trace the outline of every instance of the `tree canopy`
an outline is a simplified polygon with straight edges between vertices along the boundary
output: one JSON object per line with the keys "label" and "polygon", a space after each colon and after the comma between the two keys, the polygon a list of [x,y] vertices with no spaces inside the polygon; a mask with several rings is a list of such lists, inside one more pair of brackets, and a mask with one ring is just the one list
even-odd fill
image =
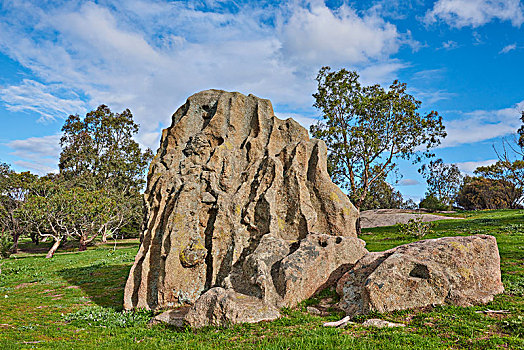
{"label": "tree canopy", "polygon": [[[428,185],[426,196],[428,199],[427,204],[431,203],[432,207],[426,209],[432,209],[436,208],[434,204],[435,200],[441,203],[444,208],[451,209],[462,182],[462,176],[460,171],[455,164],[445,164],[441,158],[436,160],[432,160],[429,164],[425,164],[419,169],[419,173],[425,178]],[[429,197],[433,197],[430,200]]]}
{"label": "tree canopy", "polygon": [[313,95],[315,99],[314,106],[322,112],[323,120],[310,128],[312,135],[325,141],[328,148],[328,168],[335,183],[349,190],[350,197],[357,208],[361,207],[372,184],[397,168],[396,161],[401,158],[419,162],[423,156],[431,156],[430,149],[440,144],[440,139],[446,136],[442,118],[434,110],[425,115],[418,114],[422,103],[406,92],[407,85],[395,80],[386,90],[379,85],[363,86],[358,80],[359,76],[356,72],[347,70],[331,71],[330,67],[322,67],[317,76],[318,92]]}
{"label": "tree canopy", "polygon": [[122,192],[138,191],[144,183],[144,173],[152,157],[152,152],[149,148],[143,153],[139,145],[132,137],[139,131],[139,125],[134,122],[132,114],[128,108],[121,113],[113,113],[106,105],[100,105],[97,109],[87,113],[83,120],[77,115],[69,115],[62,128],[63,135],[60,140],[62,148],[59,164],[60,174],[66,179],[89,188],[108,188],[117,189]]}
{"label": "tree canopy", "polygon": [[150,149],[143,151],[133,137],[138,132],[139,126],[134,122],[131,112],[127,109],[120,113],[113,113],[106,105],[102,105],[87,114],[84,120],[77,115],[70,115],[62,128],[63,134],[61,141],[62,151],[60,155],[59,174],[50,174],[32,181],[29,186],[22,205],[14,216],[23,221],[26,228],[38,232],[39,237],[52,238],[55,243],[47,255],[51,257],[64,239],[69,238],[79,241],[79,250],[85,250],[87,245],[101,235],[103,242],[109,236],[128,225],[136,228],[140,225],[142,213],[142,200],[140,191],[144,183],[146,168],[153,155]]}
{"label": "tree canopy", "polygon": [[31,183],[37,178],[29,172],[25,172],[17,173],[10,168],[6,163],[0,164],[0,226],[5,235],[10,235],[12,243],[12,252],[16,253],[20,236],[24,233],[25,228],[17,215],[17,211],[23,204],[29,193]]}
{"label": "tree canopy", "polygon": [[466,176],[457,196],[457,204],[466,210],[493,209],[502,209],[517,208],[518,199],[523,195],[522,191],[509,181],[502,179],[490,179],[482,176],[476,177],[472,177]]}

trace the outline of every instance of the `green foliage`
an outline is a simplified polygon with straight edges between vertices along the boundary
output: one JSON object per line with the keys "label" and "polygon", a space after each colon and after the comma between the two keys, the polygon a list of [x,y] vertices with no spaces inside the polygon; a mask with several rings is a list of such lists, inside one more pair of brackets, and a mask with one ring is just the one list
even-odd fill
{"label": "green foliage", "polygon": [[467,210],[494,209],[516,208],[522,195],[522,190],[518,188],[510,181],[503,179],[491,179],[483,177],[470,177],[465,177],[462,185],[457,195],[457,204],[461,207]]}
{"label": "green foliage", "polygon": [[517,317],[504,320],[501,323],[501,328],[513,334],[518,337],[520,337],[524,336],[524,316],[517,316]]}
{"label": "green foliage", "polygon": [[410,219],[406,224],[400,223],[396,225],[398,225],[400,234],[406,237],[415,238],[421,238],[429,234],[433,233],[432,228],[434,223],[428,222],[424,222],[419,218],[415,219]]}
{"label": "green foliage", "polygon": [[[386,182],[384,178],[379,178],[370,185],[366,195],[360,207],[360,210],[381,209],[397,209],[404,208],[409,209],[412,207],[417,207],[415,203],[411,201],[405,201],[400,191],[395,190],[393,186]],[[358,197],[352,196],[350,198],[352,202],[358,201]]]}
{"label": "green foliage", "polygon": [[[289,309],[283,312],[283,317],[275,321],[231,326],[230,328],[178,329],[163,325],[146,325],[147,313],[135,323],[131,320],[119,321],[122,304],[124,286],[139,245],[138,240],[117,241],[115,250],[113,244],[103,244],[82,254],[74,252],[64,252],[47,261],[42,254],[17,253],[16,258],[3,260],[0,278],[0,312],[1,318],[0,349],[40,348],[47,349],[134,349],[143,348],[166,349],[391,349],[524,349],[524,344],[519,317],[524,314],[524,297],[513,291],[523,288],[520,281],[524,276],[524,244],[521,236],[506,234],[508,229],[522,224],[524,210],[498,210],[448,214],[466,219],[438,221],[426,238],[461,235],[469,235],[475,232],[494,235],[497,239],[501,260],[502,278],[506,291],[489,304],[470,307],[442,306],[367,315],[354,319],[356,323],[343,328],[322,328],[324,322],[339,320],[342,316],[334,310],[327,316],[311,316],[301,308]],[[365,229],[363,237],[370,251],[381,251],[419,239],[400,234],[397,226]],[[405,328],[389,329],[365,328],[359,323],[377,317],[385,320],[407,324]],[[509,314],[476,313],[484,310],[508,310]],[[329,289],[318,297],[334,296]],[[23,251],[27,249],[28,240],[21,240]]]}
{"label": "green foliage", "polygon": [[142,152],[138,143],[132,139],[139,129],[139,125],[134,122],[132,114],[128,108],[121,113],[113,113],[106,105],[100,105],[97,109],[87,113],[83,120],[77,115],[70,115],[62,128],[63,135],[60,141],[62,148],[59,166],[61,175],[67,180],[91,189],[113,189],[126,193],[140,190],[144,182],[144,173],[149,162],[152,158],[152,153],[150,149]]}
{"label": "green foliage", "polygon": [[501,157],[502,159],[491,165],[477,168],[474,173],[482,177],[504,185],[506,196],[511,196],[505,201],[511,200],[512,202],[509,206],[509,208],[517,208],[519,204],[523,200],[522,196],[524,193],[524,159],[511,161],[508,154],[504,153]]}
{"label": "green foliage", "polygon": [[8,232],[11,236],[13,252],[16,252],[20,236],[25,232],[25,228],[22,224],[17,214],[18,209],[22,206],[29,192],[31,184],[35,181],[36,177],[28,172],[17,173],[11,170],[7,164],[0,164],[0,231]]}
{"label": "green foliage", "polygon": [[62,240],[66,238],[74,238],[79,239],[81,251],[107,228],[113,217],[117,214],[115,209],[117,205],[106,190],[89,190],[79,187],[68,187],[68,183],[61,181],[59,177],[52,176],[39,178],[34,184],[32,193],[19,210],[18,214],[26,224],[38,232],[41,237],[51,237],[58,244],[48,253],[50,258]]}
{"label": "green foliage", "polygon": [[423,198],[419,204],[419,208],[428,209],[426,210],[433,211],[445,211],[450,209],[449,205],[443,202],[433,194],[428,194]]}
{"label": "green foliage", "polygon": [[521,114],[521,118],[520,118],[523,124],[518,130],[517,133],[519,135],[518,144],[520,147],[524,149],[524,111],[522,111]]}
{"label": "green foliage", "polygon": [[62,151],[60,155],[60,176],[73,186],[84,188],[91,191],[104,190],[109,202],[107,209],[112,213],[110,219],[106,222],[102,235],[103,241],[123,227],[139,229],[142,218],[142,197],[140,192],[145,182],[146,169],[153,155],[150,149],[142,152],[139,145],[132,137],[139,131],[139,125],[135,123],[131,112],[127,109],[120,113],[113,113],[106,105],[102,105],[87,114],[83,120],[77,115],[71,115],[66,121],[62,129],[63,133],[61,140]]}
{"label": "green foliage", "polygon": [[453,203],[460,188],[462,180],[461,172],[455,164],[445,164],[442,159],[438,159],[422,166],[419,171],[426,180],[428,187],[426,197],[430,202],[424,205],[436,205],[437,203],[433,199],[437,199],[438,203],[443,204],[445,208],[443,209],[431,208],[424,206],[424,208],[435,210],[451,210]]}
{"label": "green foliage", "polygon": [[147,324],[153,316],[151,311],[140,310],[127,312],[123,311],[119,312],[112,309],[99,306],[92,306],[90,307],[86,307],[66,315],[64,318],[67,322],[73,322],[79,325],[87,324],[92,326],[113,327],[129,327],[142,326]]}
{"label": "green foliage", "polygon": [[12,237],[11,235],[4,231],[0,231],[0,259],[4,258],[8,258],[11,254],[13,245]]}
{"label": "green foliage", "polygon": [[421,148],[425,150],[422,155],[429,156],[429,149],[440,144],[440,138],[446,135],[441,118],[435,110],[422,117],[417,111],[422,103],[406,92],[406,85],[395,80],[387,90],[378,85],[362,86],[358,80],[359,76],[356,72],[343,69],[332,72],[329,67],[322,67],[317,76],[318,92],[314,94],[316,108],[320,109],[323,115],[323,121],[311,127],[310,131],[314,137],[324,140],[328,148],[328,169],[334,182],[348,189],[356,207],[360,208],[365,199],[370,186],[375,182],[397,168],[396,159],[411,159],[415,162],[420,161],[421,155],[417,150]]}

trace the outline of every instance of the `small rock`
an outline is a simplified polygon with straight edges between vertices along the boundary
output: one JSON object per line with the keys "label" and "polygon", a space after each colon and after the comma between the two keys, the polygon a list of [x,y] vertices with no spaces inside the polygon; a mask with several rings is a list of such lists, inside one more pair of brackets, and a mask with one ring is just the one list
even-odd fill
{"label": "small rock", "polygon": [[321,315],[324,313],[318,309],[314,307],[308,306],[306,309],[309,314],[316,315]]}
{"label": "small rock", "polygon": [[182,266],[186,268],[190,268],[195,266],[201,263],[206,259],[207,251],[203,244],[197,239],[191,239],[188,245],[180,252],[179,257]]}
{"label": "small rock", "polygon": [[217,200],[212,194],[208,192],[204,192],[202,195],[202,200],[200,200],[204,203],[209,203],[207,204],[215,203]]}
{"label": "small rock", "polygon": [[294,307],[300,302],[313,296],[318,292],[337,283],[338,279],[366,253],[365,242],[358,238],[334,236],[323,234],[310,234],[300,241],[298,249],[284,258],[276,269],[272,272],[274,284],[277,292],[283,299],[279,306]]}
{"label": "small rock", "polygon": [[362,325],[362,326],[367,327],[371,327],[371,326],[379,328],[384,328],[401,327],[405,327],[405,324],[395,323],[379,319],[367,319]]}
{"label": "small rock", "polygon": [[176,327],[183,327],[185,323],[184,319],[189,310],[190,306],[184,306],[179,308],[171,310],[166,311],[154,317],[150,322],[150,324],[166,323],[167,324],[172,325]]}

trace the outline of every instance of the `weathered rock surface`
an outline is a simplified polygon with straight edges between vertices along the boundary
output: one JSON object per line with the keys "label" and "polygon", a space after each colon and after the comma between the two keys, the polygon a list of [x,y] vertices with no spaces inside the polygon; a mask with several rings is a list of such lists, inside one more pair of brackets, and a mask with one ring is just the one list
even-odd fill
{"label": "weathered rock surface", "polygon": [[[361,228],[366,228],[390,226],[400,223],[404,224],[408,223],[410,219],[419,220],[423,222],[429,222],[441,220],[460,220],[464,218],[431,214],[420,209],[416,210],[404,209],[376,209],[372,210],[360,211],[360,222]],[[450,212],[439,212],[443,214]]]}
{"label": "weathered rock surface", "polygon": [[172,126],[163,131],[160,148],[150,167],[145,195],[145,221],[139,250],[125,287],[124,308],[166,309],[193,304],[185,319],[192,325],[204,325],[203,316],[209,312],[208,325],[252,321],[248,313],[237,313],[238,300],[247,300],[255,306],[255,298],[270,311],[252,315],[253,319],[268,319],[275,316],[275,307],[292,306],[316,292],[319,288],[333,282],[342,269],[355,262],[367,252],[362,241],[356,238],[355,225],[358,213],[342,191],[332,183],[326,169],[326,147],[323,141],[309,139],[307,131],[292,119],[280,120],[274,116],[270,101],[237,93],[209,90],[195,94],[172,116]]}
{"label": "weathered rock surface", "polygon": [[447,303],[462,306],[487,303],[492,300],[494,295],[503,292],[500,269],[500,259],[496,239],[486,234],[464,237],[450,237],[426,240],[400,246],[384,252],[370,253],[364,257],[340,279],[337,285],[337,291],[341,298],[340,307],[350,316],[368,313],[372,311],[385,312]]}
{"label": "weathered rock surface", "polygon": [[270,321],[280,317],[280,313],[276,307],[269,305],[262,300],[258,298],[238,293],[230,289],[227,290],[220,287],[216,287],[209,290],[200,297],[190,309],[185,317],[185,321],[190,325],[197,328],[207,326],[219,326],[223,327],[238,323],[255,323],[263,321]]}
{"label": "weathered rock surface", "polygon": [[186,324],[185,318],[190,308],[189,306],[183,306],[176,309],[168,310],[162,313],[157,315],[151,319],[150,324],[165,323],[177,327],[184,327]]}
{"label": "weathered rock surface", "polygon": [[331,285],[335,285],[339,278],[363,256],[367,253],[364,241],[351,238],[312,234],[301,241],[298,249],[281,260],[275,267],[273,282],[278,294],[282,297],[281,306],[294,307],[300,302]]}

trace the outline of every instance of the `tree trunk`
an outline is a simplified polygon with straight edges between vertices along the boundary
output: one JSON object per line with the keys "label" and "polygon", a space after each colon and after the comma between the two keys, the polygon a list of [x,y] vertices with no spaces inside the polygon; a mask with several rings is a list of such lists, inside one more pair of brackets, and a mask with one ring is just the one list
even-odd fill
{"label": "tree trunk", "polygon": [[33,232],[32,232],[30,236],[30,237],[32,241],[35,245],[38,245],[40,241],[40,237],[37,233]]}
{"label": "tree trunk", "polygon": [[54,254],[58,248],[60,244],[62,239],[59,239],[58,241],[57,239],[51,248],[48,252],[46,256],[46,258],[52,258]]}
{"label": "tree trunk", "polygon": [[87,249],[87,244],[83,238],[81,238],[79,243],[79,247],[78,250],[81,251],[86,251]]}
{"label": "tree trunk", "polygon": [[360,217],[360,213],[359,211],[359,216],[356,221],[356,232],[357,236],[360,236],[361,234],[361,224]]}
{"label": "tree trunk", "polygon": [[103,243],[107,243],[107,239],[108,233],[107,235],[107,230],[104,230],[102,235],[101,239]]}
{"label": "tree trunk", "polygon": [[18,243],[20,235],[19,233],[15,233],[14,235],[13,233],[13,245],[11,249],[11,251],[14,255],[15,254],[18,252]]}

